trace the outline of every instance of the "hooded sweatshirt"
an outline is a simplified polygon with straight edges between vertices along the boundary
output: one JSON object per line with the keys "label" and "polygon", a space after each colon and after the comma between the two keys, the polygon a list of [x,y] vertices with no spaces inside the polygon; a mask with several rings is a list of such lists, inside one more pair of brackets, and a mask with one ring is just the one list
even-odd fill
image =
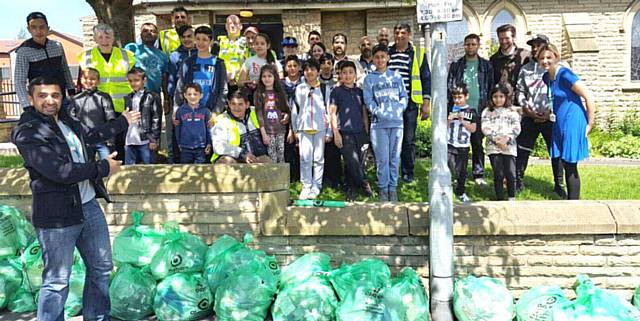
{"label": "hooded sweatshirt", "polygon": [[382,73],[376,70],[366,76],[363,84],[364,92],[364,101],[371,115],[371,129],[382,128],[403,128],[403,113],[407,106],[408,100],[408,96],[401,76],[398,72],[388,69]]}

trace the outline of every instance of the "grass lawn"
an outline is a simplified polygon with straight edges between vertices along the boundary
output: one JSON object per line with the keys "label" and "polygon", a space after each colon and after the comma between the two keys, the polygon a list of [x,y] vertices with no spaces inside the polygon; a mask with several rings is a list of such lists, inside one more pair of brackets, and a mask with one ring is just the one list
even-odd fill
{"label": "grass lawn", "polygon": [[[640,199],[640,189],[638,188],[640,180],[640,167],[604,166],[587,165],[579,166],[579,171],[581,178],[581,199],[590,200],[621,199]],[[517,200],[556,200],[560,199],[553,191],[553,182],[550,162],[548,165],[529,165],[525,177],[525,191],[517,195]],[[413,202],[428,202],[428,174],[431,164],[429,160],[418,160],[416,165],[415,182],[408,184],[399,181],[398,192],[400,201]],[[487,160],[486,180],[490,184],[485,188],[481,188],[468,180],[466,184],[466,194],[474,201],[495,200],[495,193],[493,189],[493,173]],[[325,200],[345,200],[345,192],[327,188],[325,188],[319,198]],[[375,168],[369,167],[366,172],[370,183],[377,195]],[[291,185],[291,197],[295,200],[300,190],[300,183]],[[376,201],[377,198],[370,200],[359,196],[358,201]]]}
{"label": "grass lawn", "polygon": [[[640,188],[638,188],[640,180],[640,167],[606,166],[586,165],[579,168],[581,179],[581,198],[588,200],[623,199],[640,199]],[[554,200],[559,199],[553,191],[553,183],[550,163],[546,165],[529,165],[525,177],[525,191],[517,195],[517,200]],[[400,180],[398,190],[400,201],[413,202],[428,202],[428,174],[431,164],[429,160],[418,160],[416,166],[415,181],[407,185]],[[495,196],[492,180],[493,174],[488,161],[486,179],[489,184],[488,188],[480,188],[470,181],[466,184],[467,194],[473,201],[494,200]],[[23,166],[22,158],[18,156],[0,156],[0,168],[14,168]],[[344,200],[346,195],[343,191],[325,188],[319,198],[325,200]],[[368,166],[367,171],[368,179],[373,189],[377,192],[374,166]],[[300,182],[290,186],[292,199],[297,199],[300,189]],[[359,201],[376,201],[377,197],[373,199],[367,199],[360,196]]]}

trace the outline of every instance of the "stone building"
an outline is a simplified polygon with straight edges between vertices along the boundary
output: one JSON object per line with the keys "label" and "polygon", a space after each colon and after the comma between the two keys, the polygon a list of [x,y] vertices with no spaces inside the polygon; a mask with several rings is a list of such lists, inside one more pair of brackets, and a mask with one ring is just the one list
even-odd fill
{"label": "stone building", "polygon": [[[640,0],[544,0],[524,1],[502,0],[464,0],[464,21],[448,24],[449,60],[456,59],[463,53],[461,46],[462,39],[468,33],[478,33],[482,40],[481,54],[487,56],[495,37],[495,27],[505,23],[513,23],[517,29],[517,44],[524,47],[528,39],[538,33],[546,34],[562,51],[563,59],[569,62],[576,73],[584,79],[596,98],[599,124],[605,124],[604,119],[619,118],[629,111],[640,111]],[[245,25],[256,25],[272,37],[274,44],[279,44],[283,36],[294,36],[303,42],[303,50],[307,49],[305,41],[309,32],[314,29],[322,32],[324,43],[329,43],[332,35],[337,32],[346,33],[349,37],[348,54],[358,55],[357,42],[363,34],[375,38],[378,29],[383,26],[390,27],[399,22],[407,22],[412,24],[414,40],[423,44],[422,33],[416,22],[415,5],[406,0],[395,1],[295,0],[274,1],[270,0],[206,0],[192,1],[134,0],[136,26],[147,21],[155,21],[161,29],[170,26],[170,10],[176,6],[183,6],[192,12],[193,24],[208,24],[221,33],[223,29],[225,17],[230,14],[239,14],[240,10],[252,11],[252,18],[242,18]],[[90,29],[91,23],[85,19],[86,32],[85,37],[86,45],[91,41]]]}

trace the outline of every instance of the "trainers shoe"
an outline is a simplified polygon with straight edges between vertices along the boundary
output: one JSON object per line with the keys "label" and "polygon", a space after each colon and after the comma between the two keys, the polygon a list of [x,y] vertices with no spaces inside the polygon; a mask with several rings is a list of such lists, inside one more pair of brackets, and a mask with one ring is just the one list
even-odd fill
{"label": "trainers shoe", "polygon": [[555,193],[562,199],[567,199],[568,197],[568,196],[563,186],[561,185],[555,185],[554,190]]}
{"label": "trainers shoe", "polygon": [[299,195],[299,199],[302,200],[310,199],[310,195],[311,191],[309,189],[303,188],[302,189]]}
{"label": "trainers shoe", "polygon": [[387,192],[385,191],[380,191],[379,196],[379,201],[382,202],[388,202],[389,200],[389,196]]}
{"label": "trainers shoe", "polygon": [[408,183],[412,183],[414,180],[412,176],[408,175],[404,174],[406,175],[403,175],[402,178],[403,182]]}
{"label": "trainers shoe", "polygon": [[516,181],[515,188],[516,193],[520,193],[524,191],[525,187],[523,182],[521,181]]}
{"label": "trainers shoe", "polygon": [[319,196],[321,192],[319,188],[315,187],[312,187],[309,193],[309,195],[308,199],[315,199]]}
{"label": "trainers shoe", "polygon": [[510,197],[509,196],[508,201],[516,201],[516,198],[514,197]]}
{"label": "trainers shoe", "polygon": [[486,187],[488,185],[485,179],[483,178],[477,178],[473,181],[475,181],[475,184],[481,187]]}
{"label": "trainers shoe", "polygon": [[353,202],[355,201],[357,197],[357,193],[354,191],[350,189],[347,193],[346,197],[346,201],[349,202]]}
{"label": "trainers shoe", "polygon": [[369,183],[367,182],[366,182],[363,188],[363,191],[366,197],[370,198],[373,197],[373,192]]}
{"label": "trainers shoe", "polygon": [[392,202],[398,202],[398,195],[396,191],[390,191],[389,194],[389,201]]}
{"label": "trainers shoe", "polygon": [[468,203],[472,201],[471,200],[466,194],[467,193],[462,193],[464,194],[458,195],[456,196],[458,200],[464,203]]}

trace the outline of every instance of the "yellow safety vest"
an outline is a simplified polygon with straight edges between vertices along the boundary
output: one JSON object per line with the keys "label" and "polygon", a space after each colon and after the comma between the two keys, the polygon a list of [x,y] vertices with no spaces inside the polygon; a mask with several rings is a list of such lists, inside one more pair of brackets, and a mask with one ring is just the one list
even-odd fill
{"label": "yellow safety vest", "polygon": [[243,63],[247,57],[248,59],[247,52],[248,54],[246,41],[244,37],[239,37],[233,42],[226,36],[219,36],[218,39],[220,49],[218,57],[225,61],[225,65],[227,72],[232,71],[235,76],[235,79],[238,80],[240,71]]}
{"label": "yellow safety vest", "polygon": [[[224,122],[230,122],[231,131],[229,144],[232,146],[239,147],[240,145],[240,140],[241,140],[238,126],[238,122],[230,117],[227,113],[219,115],[216,121],[217,124]],[[257,130],[260,127],[254,107],[250,107],[249,112],[249,117],[251,122]],[[214,153],[211,159],[211,162],[214,163],[221,155]],[[247,131],[249,130],[247,127]]]}
{"label": "yellow safety vest", "polygon": [[422,85],[420,75],[420,69],[422,65],[424,58],[424,52],[422,48],[418,47],[414,47],[414,54],[411,71],[411,98],[414,103],[419,104],[423,104]]}
{"label": "yellow safety vest", "polygon": [[135,64],[135,56],[131,51],[113,46],[110,59],[107,63],[97,47],[86,51],[79,54],[78,58],[81,68],[86,68],[91,67],[97,69],[100,74],[100,81],[98,89],[110,95],[113,101],[115,111],[120,113],[124,111],[124,97],[132,91],[127,79],[127,73]]}
{"label": "yellow safety vest", "polygon": [[159,37],[160,47],[163,52],[167,55],[167,57],[181,45],[179,37],[177,33],[176,29],[172,28],[172,29],[163,30],[159,32]]}

